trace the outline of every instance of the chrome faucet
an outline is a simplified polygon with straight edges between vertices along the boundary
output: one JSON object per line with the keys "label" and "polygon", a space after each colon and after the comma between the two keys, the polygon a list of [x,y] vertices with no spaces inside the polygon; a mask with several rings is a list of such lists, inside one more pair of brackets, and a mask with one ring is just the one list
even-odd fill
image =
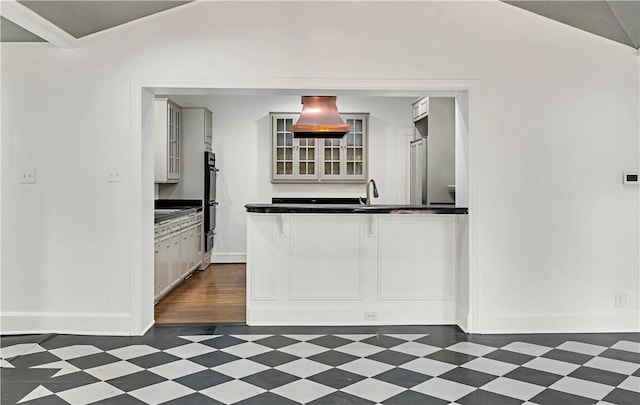
{"label": "chrome faucet", "polygon": [[[378,199],[379,195],[378,190],[375,181],[372,179],[370,179],[367,184],[366,187],[366,198],[365,205],[370,206],[371,206],[371,204],[370,185],[373,185],[373,197]],[[360,200],[361,204],[363,203],[361,197]]]}

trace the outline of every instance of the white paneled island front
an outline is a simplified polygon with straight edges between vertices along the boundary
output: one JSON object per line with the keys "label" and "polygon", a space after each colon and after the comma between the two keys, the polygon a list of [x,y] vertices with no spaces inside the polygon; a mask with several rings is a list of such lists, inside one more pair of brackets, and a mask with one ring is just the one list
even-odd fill
{"label": "white paneled island front", "polygon": [[459,304],[463,295],[468,261],[462,247],[466,242],[466,208],[413,206],[379,206],[367,207],[351,206],[248,204],[247,209],[247,325],[362,325],[457,324],[461,311]]}

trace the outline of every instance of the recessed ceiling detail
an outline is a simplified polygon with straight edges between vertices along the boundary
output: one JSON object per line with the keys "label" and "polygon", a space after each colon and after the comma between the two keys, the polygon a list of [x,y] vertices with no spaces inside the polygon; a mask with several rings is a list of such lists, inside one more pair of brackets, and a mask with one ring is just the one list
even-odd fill
{"label": "recessed ceiling detail", "polygon": [[606,1],[557,0],[549,1],[527,1],[521,0],[511,1],[503,0],[504,2],[554,20],[574,27],[621,43],[637,49],[640,47],[640,0]]}
{"label": "recessed ceiling detail", "polygon": [[3,17],[0,17],[0,38],[1,42],[46,42],[45,40],[7,19]]}
{"label": "recessed ceiling detail", "polygon": [[616,16],[636,50],[640,48],[640,1],[608,1],[607,3],[612,12]]}
{"label": "recessed ceiling detail", "polygon": [[79,38],[110,28],[190,2],[188,1],[77,1],[48,1],[22,0],[18,2],[55,24],[74,37]]}
{"label": "recessed ceiling detail", "polygon": [[[76,39],[136,20],[140,18],[189,3],[194,0],[179,1],[175,0],[95,0],[87,1],[29,0],[19,0],[4,4],[14,4],[22,10],[12,10],[20,15],[22,22],[3,12],[4,17],[1,21],[0,42],[42,42],[43,38],[58,46],[68,46]],[[506,3],[632,47],[636,49],[640,49],[640,0],[548,0],[502,0]],[[54,24],[39,30],[35,29],[38,35],[31,33],[38,19]],[[25,20],[30,22],[31,26],[22,24]]]}
{"label": "recessed ceiling detail", "polygon": [[[102,0],[82,1],[65,1],[51,0],[47,1],[37,0],[18,0],[19,4],[27,8],[32,12],[47,20],[75,38],[80,38],[97,32],[124,24],[140,18],[186,4],[192,1],[150,0],[130,0],[106,1]],[[14,35],[5,37],[3,28],[0,40],[4,42],[32,42],[25,36],[18,36]]]}

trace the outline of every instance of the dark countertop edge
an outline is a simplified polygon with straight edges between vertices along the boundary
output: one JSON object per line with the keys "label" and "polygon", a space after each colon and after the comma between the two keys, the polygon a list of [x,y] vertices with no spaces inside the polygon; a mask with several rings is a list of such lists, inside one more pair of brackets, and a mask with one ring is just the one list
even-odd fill
{"label": "dark countertop edge", "polygon": [[443,205],[417,206],[411,205],[402,205],[358,206],[322,204],[247,204],[245,207],[247,212],[254,213],[325,213],[348,214],[417,214],[421,213],[444,214],[468,214],[468,208]]}
{"label": "dark countertop edge", "polygon": [[[271,203],[274,204],[338,204],[340,205],[351,204],[360,205],[360,198],[356,197],[321,197],[317,198],[299,197],[273,197]],[[366,200],[366,196],[362,200]]]}
{"label": "dark countertop edge", "polygon": [[157,216],[154,216],[154,223],[156,224],[183,216],[185,216],[195,212],[199,212],[203,209],[200,205],[199,207],[187,207],[176,212],[172,213],[165,214]]}
{"label": "dark countertop edge", "polygon": [[196,199],[156,199],[154,203],[154,208],[176,208],[189,207],[191,208],[202,207],[202,200]]}

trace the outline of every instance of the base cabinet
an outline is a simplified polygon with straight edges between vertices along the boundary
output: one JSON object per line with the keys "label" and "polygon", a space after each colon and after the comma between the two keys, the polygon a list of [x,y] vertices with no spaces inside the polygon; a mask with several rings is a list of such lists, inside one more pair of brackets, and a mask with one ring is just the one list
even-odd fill
{"label": "base cabinet", "polygon": [[455,215],[437,214],[263,214],[249,213],[248,218],[247,297],[247,324],[252,325],[313,325],[422,324],[455,323],[455,288],[456,260]]}
{"label": "base cabinet", "polygon": [[325,300],[348,299],[364,299],[362,289],[365,264],[364,240],[365,234],[366,218],[358,216],[347,216],[343,218],[317,216],[292,216],[289,223],[290,241],[291,248],[289,257],[290,279],[290,299],[320,299]]}
{"label": "base cabinet", "polygon": [[202,223],[202,212],[181,217],[155,225],[156,240],[154,245],[155,249],[154,272],[154,301],[157,302],[179,284],[201,265],[202,257],[200,238]]}

